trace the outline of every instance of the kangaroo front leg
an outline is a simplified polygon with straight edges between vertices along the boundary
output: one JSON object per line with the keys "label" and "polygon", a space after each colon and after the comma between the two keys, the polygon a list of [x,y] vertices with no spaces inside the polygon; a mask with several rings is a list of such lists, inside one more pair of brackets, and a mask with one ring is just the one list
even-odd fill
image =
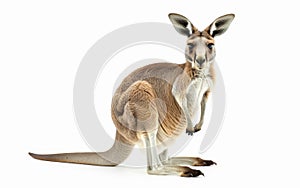
{"label": "kangaroo front leg", "polygon": [[193,135],[194,131],[194,128],[191,116],[190,117],[189,111],[187,105],[187,100],[188,99],[184,98],[183,103],[183,110],[185,114],[185,117],[187,122],[186,133],[189,135]]}
{"label": "kangaroo front leg", "polygon": [[190,116],[188,107],[186,95],[186,91],[191,81],[190,76],[189,78],[187,74],[183,74],[179,76],[178,77],[173,84],[172,93],[179,105],[182,109],[184,113],[187,125],[186,132],[188,135],[192,135],[194,131],[194,128],[192,120]]}
{"label": "kangaroo front leg", "polygon": [[194,128],[194,132],[197,132],[201,130],[204,120],[205,111],[206,107],[206,105],[210,91],[206,91],[203,95],[201,102],[201,108],[200,121],[196,124]]}
{"label": "kangaroo front leg", "polygon": [[199,170],[195,170],[188,167],[182,166],[171,166],[162,164],[159,158],[159,156],[157,152],[156,143],[156,137],[157,131],[149,133],[144,133],[143,135],[143,139],[147,149],[147,158],[148,168],[147,170],[148,174],[157,175],[178,175],[184,177],[196,177],[204,174]]}

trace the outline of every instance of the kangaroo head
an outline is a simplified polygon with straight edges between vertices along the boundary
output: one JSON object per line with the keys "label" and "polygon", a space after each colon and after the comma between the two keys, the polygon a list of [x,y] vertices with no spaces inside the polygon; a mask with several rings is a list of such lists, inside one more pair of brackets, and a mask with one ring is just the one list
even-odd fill
{"label": "kangaroo head", "polygon": [[213,21],[207,28],[202,31],[200,31],[185,17],[176,13],[172,13],[168,15],[170,19],[177,32],[188,37],[185,52],[186,61],[191,63],[193,69],[200,70],[209,68],[211,63],[213,62],[216,54],[214,37],[225,33],[234,18],[234,14],[228,14],[220,17]]}

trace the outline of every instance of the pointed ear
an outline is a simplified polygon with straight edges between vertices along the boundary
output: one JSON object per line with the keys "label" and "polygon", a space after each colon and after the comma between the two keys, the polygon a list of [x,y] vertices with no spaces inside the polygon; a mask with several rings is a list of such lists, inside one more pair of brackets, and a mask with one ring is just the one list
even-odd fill
{"label": "pointed ear", "polygon": [[229,26],[233,20],[235,16],[234,14],[228,14],[223,16],[222,16],[216,19],[211,25],[207,27],[206,31],[213,37],[218,36],[226,32]]}
{"label": "pointed ear", "polygon": [[189,36],[196,31],[197,31],[197,27],[196,29],[191,22],[185,17],[179,14],[173,13],[168,14],[169,18],[177,32],[178,32],[183,35],[188,36]]}

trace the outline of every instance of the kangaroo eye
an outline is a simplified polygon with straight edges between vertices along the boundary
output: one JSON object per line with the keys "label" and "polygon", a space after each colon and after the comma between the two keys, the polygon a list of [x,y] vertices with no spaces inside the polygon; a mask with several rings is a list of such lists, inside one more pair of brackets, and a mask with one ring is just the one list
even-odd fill
{"label": "kangaroo eye", "polygon": [[210,49],[213,49],[214,45],[213,43],[210,43],[206,46]]}

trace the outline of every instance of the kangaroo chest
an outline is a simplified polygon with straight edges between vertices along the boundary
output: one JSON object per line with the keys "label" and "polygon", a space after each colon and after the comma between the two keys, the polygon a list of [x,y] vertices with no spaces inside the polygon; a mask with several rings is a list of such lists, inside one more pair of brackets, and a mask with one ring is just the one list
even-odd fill
{"label": "kangaroo chest", "polygon": [[203,97],[203,94],[207,91],[208,91],[212,83],[212,80],[208,77],[204,78],[197,78],[191,81],[187,87],[185,91],[176,91],[176,86],[173,87],[172,93],[177,102],[186,114],[189,114],[190,117],[193,117],[200,112],[200,104]]}
{"label": "kangaroo chest", "polygon": [[209,78],[205,79],[201,78],[196,78],[198,79],[193,80],[188,87],[186,92],[185,97],[186,99],[182,101],[186,101],[187,105],[188,112],[191,117],[194,117],[195,115],[195,114],[199,113],[200,109],[200,104],[204,94],[208,89],[209,91],[210,85],[209,86],[210,81]]}

